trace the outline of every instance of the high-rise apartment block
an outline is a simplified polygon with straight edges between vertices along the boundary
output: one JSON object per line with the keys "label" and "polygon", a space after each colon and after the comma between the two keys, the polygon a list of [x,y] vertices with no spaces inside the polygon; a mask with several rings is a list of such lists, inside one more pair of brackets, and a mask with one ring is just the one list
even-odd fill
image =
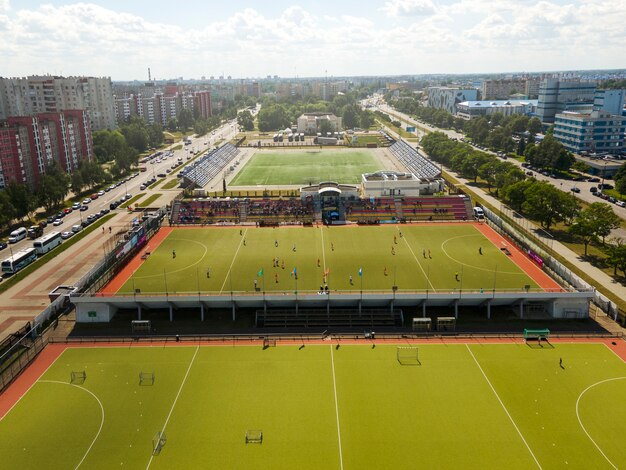
{"label": "high-rise apartment block", "polygon": [[526,79],[504,79],[500,80],[486,80],[481,83],[481,94],[482,100],[503,100],[508,98],[512,95],[522,93],[525,91],[526,85]]}
{"label": "high-rise apartment block", "polygon": [[48,166],[55,162],[67,173],[71,173],[77,169],[83,160],[92,161],[94,157],[90,123],[86,110],[68,110],[61,112],[40,113],[34,116],[9,117],[0,128],[0,189],[12,182],[25,184],[34,189],[39,183]]}
{"label": "high-rise apartment block", "polygon": [[457,104],[466,101],[477,101],[478,91],[477,89],[465,89],[449,87],[430,87],[427,89],[428,97],[428,106],[438,109],[442,109],[452,114],[456,114],[457,110],[456,108]]}
{"label": "high-rise apartment block", "polygon": [[23,78],[0,78],[0,122],[14,116],[33,116],[43,113],[59,113],[69,110],[85,110],[90,121],[92,130],[112,129],[116,128],[116,121],[111,82],[110,78],[81,77],[30,76]]}
{"label": "high-rise apartment block", "polygon": [[537,111],[537,115],[543,124],[553,124],[556,114],[566,111],[590,111],[594,101],[596,86],[595,82],[567,81],[561,81],[557,79],[545,79],[540,83]]}

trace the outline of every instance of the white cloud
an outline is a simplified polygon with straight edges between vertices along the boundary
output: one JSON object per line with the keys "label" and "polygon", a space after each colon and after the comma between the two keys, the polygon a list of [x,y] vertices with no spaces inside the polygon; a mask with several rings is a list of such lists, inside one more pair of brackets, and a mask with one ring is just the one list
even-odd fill
{"label": "white cloud", "polygon": [[393,0],[385,3],[381,10],[391,17],[406,16],[419,16],[430,15],[436,11],[436,7],[431,0]]}
{"label": "white cloud", "polygon": [[538,70],[561,68],[624,67],[623,45],[626,20],[626,3],[609,0],[519,0],[460,0],[450,5],[436,5],[430,0],[389,0],[382,9],[393,19],[367,17],[352,11],[348,14],[338,10],[330,17],[327,9],[316,10],[293,6],[272,15],[265,15],[252,8],[241,10],[227,17],[212,20],[200,28],[189,28],[182,25],[151,22],[140,16],[115,11],[92,4],[80,3],[61,6],[44,5],[30,10],[11,8],[7,0],[0,0],[0,56],[7,58],[1,74],[9,76],[43,73],[109,75],[116,79],[143,78],[149,65],[157,77],[198,77],[202,75],[263,76],[270,74],[304,76],[339,75]]}

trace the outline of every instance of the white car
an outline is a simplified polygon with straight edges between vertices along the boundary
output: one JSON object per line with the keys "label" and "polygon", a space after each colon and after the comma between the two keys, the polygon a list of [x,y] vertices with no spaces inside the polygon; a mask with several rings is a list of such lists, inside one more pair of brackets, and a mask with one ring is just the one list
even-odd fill
{"label": "white car", "polygon": [[626,207],[626,203],[623,201],[620,200],[616,202],[616,205],[620,207]]}
{"label": "white car", "polygon": [[89,205],[92,200],[89,198],[87,198],[82,201],[83,206],[84,205]]}
{"label": "white car", "polygon": [[72,209],[76,210],[81,208],[81,203],[77,202],[72,205]]}
{"label": "white car", "polygon": [[61,238],[63,239],[67,239],[74,235],[74,232],[70,231],[65,231],[61,233]]}
{"label": "white car", "polygon": [[103,190],[99,190],[97,194],[100,196],[103,196],[105,193],[105,191]]}
{"label": "white car", "polygon": [[53,223],[54,226],[60,226],[63,222],[63,220],[58,218],[59,219],[55,219]]}

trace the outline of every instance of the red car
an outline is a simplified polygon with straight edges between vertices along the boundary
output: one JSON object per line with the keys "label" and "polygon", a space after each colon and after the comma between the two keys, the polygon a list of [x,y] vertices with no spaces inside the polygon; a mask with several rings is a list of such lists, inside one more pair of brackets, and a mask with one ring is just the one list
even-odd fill
{"label": "red car", "polygon": [[65,214],[70,214],[72,212],[72,208],[65,208],[64,211]]}

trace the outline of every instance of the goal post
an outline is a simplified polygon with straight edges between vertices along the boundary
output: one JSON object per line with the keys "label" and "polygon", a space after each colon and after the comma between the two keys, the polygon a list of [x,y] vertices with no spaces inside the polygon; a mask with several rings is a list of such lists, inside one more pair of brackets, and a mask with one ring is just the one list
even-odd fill
{"label": "goal post", "polygon": [[396,356],[397,360],[400,365],[421,365],[419,358],[419,350],[417,346],[398,346],[396,350]]}
{"label": "goal post", "polygon": [[253,443],[258,444],[262,444],[263,440],[263,432],[260,430],[247,430],[245,434],[245,442],[246,444]]}
{"label": "goal post", "polygon": [[152,455],[158,455],[161,451],[165,444],[167,439],[166,438],[165,434],[161,431],[157,431],[154,436],[153,438],[152,445]]}
{"label": "goal post", "polygon": [[132,334],[149,334],[151,331],[151,320],[131,320],[131,330]]}
{"label": "goal post", "polygon": [[139,385],[153,385],[155,380],[155,376],[154,372],[145,372],[141,371],[139,374]]}
{"label": "goal post", "polygon": [[81,384],[85,382],[87,375],[86,376],[86,371],[72,371],[70,375],[70,383],[72,384],[81,383]]}

